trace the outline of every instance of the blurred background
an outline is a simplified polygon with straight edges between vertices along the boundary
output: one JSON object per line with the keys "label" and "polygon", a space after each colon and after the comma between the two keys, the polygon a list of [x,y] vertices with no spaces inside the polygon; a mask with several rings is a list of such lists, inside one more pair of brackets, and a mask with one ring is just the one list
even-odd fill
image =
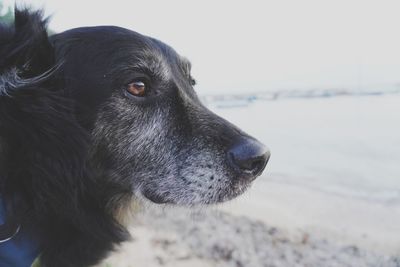
{"label": "blurred background", "polygon": [[[196,89],[203,102],[213,111],[231,121],[266,144],[272,150],[272,157],[263,176],[257,179],[250,190],[241,197],[229,203],[198,212],[166,208],[150,210],[139,217],[132,227],[133,242],[125,244],[120,251],[100,265],[114,267],[145,266],[251,266],[400,266],[400,2],[384,0],[376,1],[360,0],[246,1],[184,1],[180,0],[158,1],[88,1],[37,0],[17,2],[31,5],[36,8],[44,7],[47,15],[52,15],[49,27],[55,33],[75,27],[102,25],[119,25],[156,38],[174,47],[177,52],[191,60],[193,66],[192,73],[198,83]],[[11,20],[14,1],[2,0],[0,14],[3,20]]]}

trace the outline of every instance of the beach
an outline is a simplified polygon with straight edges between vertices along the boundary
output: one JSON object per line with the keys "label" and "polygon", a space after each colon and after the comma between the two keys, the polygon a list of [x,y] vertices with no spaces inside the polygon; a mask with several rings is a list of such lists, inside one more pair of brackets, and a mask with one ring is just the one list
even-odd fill
{"label": "beach", "polygon": [[400,266],[400,94],[383,94],[362,96],[340,96],[313,98],[287,98],[274,101],[255,101],[245,105],[222,107],[217,103],[209,103],[209,108],[259,139],[271,149],[272,157],[263,175],[257,179],[246,193],[230,202],[197,211],[158,206],[144,208],[145,212],[137,216],[131,228],[133,240],[99,266],[127,267],[132,266],[247,266],[255,267],[260,266],[380,266],[385,267]]}

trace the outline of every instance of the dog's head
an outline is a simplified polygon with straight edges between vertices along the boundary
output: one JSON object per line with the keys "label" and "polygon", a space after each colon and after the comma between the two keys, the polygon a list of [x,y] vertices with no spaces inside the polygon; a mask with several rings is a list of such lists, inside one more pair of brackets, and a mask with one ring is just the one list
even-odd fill
{"label": "dog's head", "polygon": [[[120,224],[131,197],[145,198],[157,203],[188,205],[216,203],[231,199],[244,191],[263,170],[269,158],[269,151],[256,140],[213,113],[201,104],[194,90],[194,80],[191,75],[189,62],[168,46],[159,41],[125,29],[114,27],[78,28],[48,37],[41,13],[16,9],[14,25],[0,25],[0,199],[7,204],[7,221],[20,222],[22,229],[36,234],[41,248],[41,263],[46,266],[92,266],[117,244],[127,238],[126,229]],[[11,224],[18,230],[16,223]]]}
{"label": "dog's head", "polygon": [[[270,156],[269,151],[258,141],[230,123],[210,111],[199,101],[194,88],[195,82],[192,76],[190,62],[160,41],[120,27],[103,26],[74,29],[52,36],[47,49],[58,68],[54,79],[59,82],[65,96],[74,101],[76,117],[80,125],[89,132],[91,137],[90,152],[87,160],[100,177],[113,185],[122,194],[142,196],[156,203],[169,203],[186,205],[215,203],[229,200],[242,193],[264,169]],[[32,66],[34,61],[29,62]]]}

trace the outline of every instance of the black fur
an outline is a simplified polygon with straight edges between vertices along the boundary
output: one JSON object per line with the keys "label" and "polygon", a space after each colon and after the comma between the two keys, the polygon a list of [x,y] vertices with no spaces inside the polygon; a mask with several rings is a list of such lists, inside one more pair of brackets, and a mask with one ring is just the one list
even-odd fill
{"label": "black fur", "polygon": [[[123,28],[107,26],[74,29],[49,37],[41,13],[16,9],[14,25],[0,26],[0,195],[11,207],[7,215],[20,222],[23,229],[34,234],[40,244],[42,265],[46,267],[76,267],[94,265],[119,243],[129,238],[127,230],[121,226],[116,213],[133,198],[146,199],[156,203],[166,203],[186,205],[209,204],[229,200],[243,192],[265,167],[269,154],[265,147],[233,125],[211,112],[201,104],[194,91],[189,62],[180,56],[170,47],[157,40]],[[146,97],[137,97],[128,93],[125,87],[138,77],[146,82]]]}

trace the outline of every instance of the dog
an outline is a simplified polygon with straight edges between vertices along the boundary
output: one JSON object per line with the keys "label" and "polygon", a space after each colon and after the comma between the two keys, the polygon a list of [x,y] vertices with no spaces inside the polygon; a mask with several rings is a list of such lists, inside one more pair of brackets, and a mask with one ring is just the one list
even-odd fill
{"label": "dog", "polygon": [[[232,199],[244,192],[263,171],[271,154],[264,145],[235,126],[208,110],[200,101],[194,89],[195,81],[191,74],[191,63],[161,41],[124,28],[107,26],[77,28],[49,36],[46,29],[48,20],[43,18],[42,12],[16,8],[14,24],[0,26],[0,188],[3,223],[0,229],[0,235],[4,242],[0,244],[0,260],[2,249],[11,259],[10,266],[29,266],[36,256],[40,256],[40,266],[88,266],[98,263],[117,244],[128,239],[129,235],[121,220],[131,202],[140,199],[157,204],[191,206],[220,203]],[[24,248],[12,254],[7,252],[13,244]]]}

